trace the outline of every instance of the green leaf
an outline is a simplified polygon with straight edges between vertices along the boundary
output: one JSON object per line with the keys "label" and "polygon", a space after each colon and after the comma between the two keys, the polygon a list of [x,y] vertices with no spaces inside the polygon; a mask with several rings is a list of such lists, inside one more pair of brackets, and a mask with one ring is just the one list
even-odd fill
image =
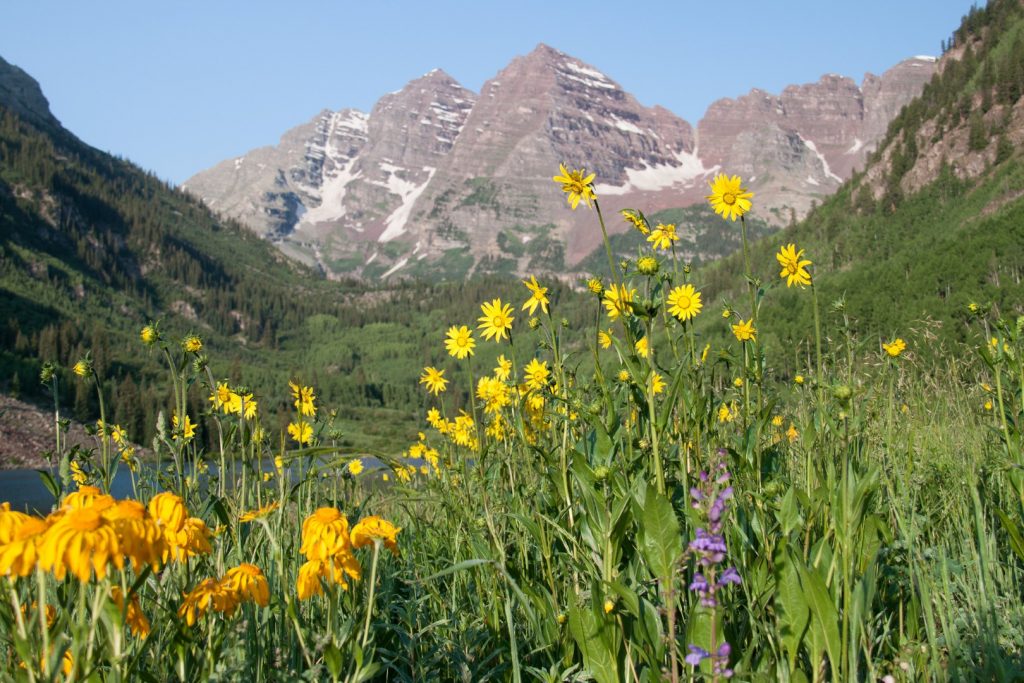
{"label": "green leaf", "polygon": [[620,679],[617,658],[609,643],[615,639],[613,622],[600,618],[590,609],[571,606],[569,612],[569,629],[583,656],[584,666],[589,674],[599,683],[618,683]]}
{"label": "green leaf", "polygon": [[1017,555],[1019,559],[1024,560],[1024,540],[1018,527],[1003,510],[996,508],[995,512],[999,518],[1001,523],[1008,535],[1011,549]]}
{"label": "green leaf", "polygon": [[664,495],[660,494],[649,485],[645,497],[645,502],[641,515],[641,537],[640,550],[652,574],[662,580],[670,580],[676,565],[683,552],[680,526],[671,503]]}
{"label": "green leaf", "polygon": [[795,565],[801,561],[783,543],[778,550],[775,565],[775,573],[776,587],[774,597],[778,618],[782,647],[786,654],[790,671],[795,670],[800,647],[807,629],[811,616],[805,593],[801,585],[799,572]]}
{"label": "green leaf", "polygon": [[841,643],[839,631],[839,617],[825,582],[817,572],[807,568],[801,563],[796,563],[800,576],[801,583],[813,617],[811,628],[820,642],[824,644],[835,675],[841,662]]}

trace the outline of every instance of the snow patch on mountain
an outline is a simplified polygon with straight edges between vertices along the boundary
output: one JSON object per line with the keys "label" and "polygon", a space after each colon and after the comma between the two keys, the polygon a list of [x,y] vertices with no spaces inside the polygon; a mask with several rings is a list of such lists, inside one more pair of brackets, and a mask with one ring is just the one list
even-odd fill
{"label": "snow patch on mountain", "polygon": [[817,149],[814,142],[806,139],[801,136],[801,139],[807,148],[813,152],[818,157],[822,164],[825,175],[830,178],[838,182],[842,183],[843,179],[831,171],[829,164],[825,157]]}
{"label": "snow patch on mountain", "polygon": [[715,171],[717,166],[710,169],[706,168],[696,154],[683,151],[674,155],[679,165],[667,164],[660,164],[652,166],[645,165],[637,169],[625,169],[627,182],[619,187],[605,184],[596,185],[594,189],[598,195],[623,195],[636,191],[655,191],[688,183],[699,177],[707,175]]}
{"label": "snow patch on mountain", "polygon": [[381,242],[387,242],[405,233],[405,226],[411,214],[413,205],[426,188],[437,168],[423,167],[427,174],[427,179],[418,185],[400,178],[393,172],[388,178],[389,190],[402,197],[402,204],[389,215],[385,222],[385,230],[377,240]]}

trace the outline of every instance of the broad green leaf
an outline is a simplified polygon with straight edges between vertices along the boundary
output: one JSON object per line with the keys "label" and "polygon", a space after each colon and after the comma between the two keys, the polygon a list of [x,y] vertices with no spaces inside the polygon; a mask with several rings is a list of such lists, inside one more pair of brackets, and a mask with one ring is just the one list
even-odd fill
{"label": "broad green leaf", "polygon": [[662,580],[669,580],[682,553],[682,541],[679,523],[671,503],[666,497],[649,487],[645,497],[645,504],[641,513],[641,552],[652,574]]}
{"label": "broad green leaf", "polygon": [[839,631],[839,617],[827,587],[821,576],[816,571],[805,568],[802,563],[797,565],[802,586],[813,617],[811,628],[817,635],[826,648],[834,673],[840,665],[842,648]]}
{"label": "broad green leaf", "polygon": [[569,629],[583,656],[584,667],[597,683],[618,683],[620,679],[617,658],[609,646],[606,632],[610,629],[614,630],[612,622],[601,619],[590,609],[571,606],[569,610]]}

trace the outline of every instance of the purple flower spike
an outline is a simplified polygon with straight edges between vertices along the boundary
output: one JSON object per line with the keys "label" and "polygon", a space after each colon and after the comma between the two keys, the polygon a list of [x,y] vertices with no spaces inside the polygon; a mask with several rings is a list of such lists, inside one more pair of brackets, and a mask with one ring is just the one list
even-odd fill
{"label": "purple flower spike", "polygon": [[702,593],[706,592],[710,590],[710,586],[702,573],[696,573],[693,578],[693,580],[689,587],[690,591],[696,591]]}
{"label": "purple flower spike", "polygon": [[710,653],[702,648],[692,644],[688,646],[691,653],[686,656],[685,661],[692,666],[695,667],[699,666],[704,659],[709,657]]}
{"label": "purple flower spike", "polygon": [[717,587],[722,587],[728,584],[735,584],[737,585],[741,584],[741,577],[735,567],[728,567],[720,577],[717,583]]}

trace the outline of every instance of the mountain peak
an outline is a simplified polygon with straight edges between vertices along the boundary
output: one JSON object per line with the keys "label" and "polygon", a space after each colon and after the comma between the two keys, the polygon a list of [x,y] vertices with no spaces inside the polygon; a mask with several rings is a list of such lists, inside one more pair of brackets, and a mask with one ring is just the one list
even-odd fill
{"label": "mountain peak", "polygon": [[38,82],[17,66],[9,63],[0,56],[0,104],[26,120],[49,127],[60,127],[60,123],[51,113],[47,99],[43,94]]}

